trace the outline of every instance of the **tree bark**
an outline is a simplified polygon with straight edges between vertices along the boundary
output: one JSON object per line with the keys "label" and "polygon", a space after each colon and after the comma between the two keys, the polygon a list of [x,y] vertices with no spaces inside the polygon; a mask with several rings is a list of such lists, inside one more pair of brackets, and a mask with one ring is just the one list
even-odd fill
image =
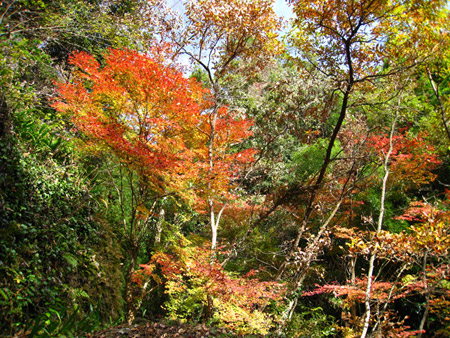
{"label": "tree bark", "polygon": [[423,258],[422,271],[423,277],[423,281],[425,288],[425,293],[426,301],[424,313],[421,320],[419,327],[420,334],[419,332],[418,337],[418,338],[422,338],[424,328],[429,311],[430,307],[430,292],[429,287],[426,276],[427,256],[428,256],[426,251]]}
{"label": "tree bark", "polygon": [[129,265],[126,277],[126,289],[125,293],[127,309],[126,320],[128,324],[132,324],[135,318],[137,310],[138,310],[135,303],[135,288],[133,282],[133,276],[137,260],[138,251],[138,247],[136,245],[132,244],[129,251],[130,257]]}
{"label": "tree bark", "polygon": [[0,91],[0,139],[4,138],[6,135],[11,133],[11,126],[10,122],[9,109],[5,96]]}
{"label": "tree bark", "polygon": [[163,228],[162,228],[164,220],[165,214],[165,212],[164,208],[161,208],[159,215],[158,222],[157,220],[156,227],[155,242],[155,246],[161,243],[161,235]]}
{"label": "tree bark", "polygon": [[450,128],[449,130],[444,104],[440,95],[438,84],[434,81],[431,72],[427,66],[426,70],[427,76],[430,83],[432,87],[434,95],[438,102],[442,122],[448,139],[450,140]]}

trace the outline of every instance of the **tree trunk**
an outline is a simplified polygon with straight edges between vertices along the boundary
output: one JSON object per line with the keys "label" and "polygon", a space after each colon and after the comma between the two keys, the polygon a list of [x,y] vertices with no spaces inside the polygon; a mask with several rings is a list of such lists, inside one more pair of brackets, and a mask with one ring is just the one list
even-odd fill
{"label": "tree trunk", "polygon": [[[382,230],[383,221],[385,209],[385,202],[387,187],[387,182],[390,174],[389,167],[389,162],[393,149],[393,137],[394,135],[397,117],[397,112],[394,118],[391,129],[389,143],[389,148],[384,160],[384,170],[385,174],[383,178],[382,185],[381,197],[380,206],[380,214],[378,219],[377,228],[376,234],[379,234]],[[369,264],[369,268],[367,276],[367,285],[365,295],[365,311],[363,325],[363,330],[361,334],[360,338],[366,338],[368,331],[370,322],[371,314],[371,307],[370,302],[372,287],[372,283],[374,267],[376,256],[376,250],[370,255]]]}
{"label": "tree trunk", "polygon": [[426,251],[423,258],[422,271],[423,277],[423,281],[425,288],[425,293],[426,301],[424,313],[421,320],[419,327],[420,334],[419,332],[418,337],[418,338],[422,338],[424,328],[429,311],[430,305],[430,292],[429,287],[426,276],[427,255]]}
{"label": "tree trunk", "polygon": [[161,235],[163,228],[162,229],[165,215],[165,211],[164,208],[161,208],[159,215],[158,222],[157,220],[156,227],[155,242],[155,246],[157,246],[161,241]]}
{"label": "tree trunk", "polygon": [[297,295],[297,292],[301,287],[307,275],[310,265],[315,258],[318,254],[322,245],[318,244],[329,224],[339,209],[343,199],[345,193],[342,193],[340,199],[338,202],[332,212],[322,226],[317,234],[309,244],[304,252],[307,252],[302,262],[300,262],[300,265],[294,285],[290,294],[291,295],[286,298],[290,298],[288,305],[284,311],[277,332],[280,335],[284,326],[291,320],[297,304],[299,295]]}
{"label": "tree trunk", "polygon": [[11,132],[11,127],[9,113],[9,109],[5,96],[0,91],[0,139],[1,139]]}
{"label": "tree trunk", "polygon": [[[216,101],[214,109],[210,117],[210,129],[208,155],[209,165],[209,169],[208,194],[209,192],[208,202],[210,214],[211,238],[211,249],[213,250],[216,248],[217,238],[218,221],[215,216],[215,211],[214,209],[215,205],[213,197],[213,193],[211,183],[212,176],[214,168],[214,154],[215,128],[217,120],[218,107],[218,103]],[[213,93],[217,93],[216,87],[215,89]]]}
{"label": "tree trunk", "polygon": [[135,303],[136,298],[135,295],[135,287],[133,281],[133,275],[135,270],[135,266],[137,261],[138,252],[138,248],[136,245],[132,245],[130,251],[130,259],[129,266],[126,277],[126,291],[125,293],[127,309],[126,319],[128,324],[132,324],[135,318],[138,309]]}
{"label": "tree trunk", "polygon": [[214,250],[215,250],[217,241],[217,236],[218,224],[216,223],[214,207],[214,203],[212,199],[209,200],[210,216],[211,238],[211,249]]}
{"label": "tree trunk", "polygon": [[434,95],[438,102],[442,122],[448,139],[450,140],[450,132],[447,119],[445,107],[441,97],[440,94],[438,85],[433,79],[431,72],[427,66],[426,70],[427,76],[430,83],[432,87]]}
{"label": "tree trunk", "polygon": [[[350,276],[351,284],[353,287],[356,283],[356,265],[357,257],[355,256],[350,258]],[[350,310],[351,320],[353,324],[356,321],[357,313],[356,305],[355,301],[352,301],[350,305]]]}

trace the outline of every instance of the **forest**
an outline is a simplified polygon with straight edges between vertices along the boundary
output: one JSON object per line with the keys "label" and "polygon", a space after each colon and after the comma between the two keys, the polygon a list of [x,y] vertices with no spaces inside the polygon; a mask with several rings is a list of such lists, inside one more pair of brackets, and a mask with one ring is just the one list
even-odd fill
{"label": "forest", "polygon": [[435,338],[450,337],[450,8],[447,0],[286,0],[294,16],[289,19],[276,14],[272,0],[3,0],[0,9],[0,337],[322,337],[363,338],[400,337]]}

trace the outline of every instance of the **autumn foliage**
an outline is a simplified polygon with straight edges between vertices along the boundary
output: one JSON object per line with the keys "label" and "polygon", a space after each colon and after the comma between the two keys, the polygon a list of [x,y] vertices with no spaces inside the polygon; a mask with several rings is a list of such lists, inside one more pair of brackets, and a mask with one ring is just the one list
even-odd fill
{"label": "autumn foliage", "polygon": [[[172,194],[182,197],[200,213],[205,213],[208,209],[207,201],[215,200],[221,209],[236,196],[233,190],[237,185],[242,169],[253,161],[254,149],[235,149],[240,143],[251,135],[251,121],[224,106],[211,108],[213,99],[208,90],[203,88],[195,79],[188,79],[177,69],[164,63],[160,49],[155,48],[153,57],[128,50],[111,50],[104,55],[103,65],[91,55],[84,53],[74,53],[68,61],[76,68],[71,82],[61,83],[58,87],[59,101],[54,104],[55,108],[70,118],[75,128],[91,151],[110,154],[138,178],[137,189],[161,196]],[[146,290],[138,297],[132,296],[131,277],[136,283],[141,276],[133,272],[138,253],[152,218],[155,204],[146,206],[144,198],[147,193],[141,193],[141,200],[131,201],[132,208],[129,215],[123,214],[123,223],[128,225],[125,229],[132,252],[132,262],[129,268],[127,299],[130,322],[134,316]],[[121,212],[127,208],[122,203]]]}
{"label": "autumn foliage", "polygon": [[[87,137],[88,143],[113,154],[123,163],[132,168],[141,176],[145,178],[148,185],[160,193],[176,192],[191,194],[195,192],[202,196],[214,194],[227,194],[230,189],[229,184],[238,177],[240,168],[253,160],[254,150],[233,151],[231,146],[238,144],[251,135],[251,121],[240,117],[225,107],[220,108],[215,128],[214,169],[209,168],[208,145],[211,126],[210,116],[207,111],[211,104],[209,92],[193,79],[186,79],[180,71],[161,62],[157,56],[153,57],[128,50],[110,50],[104,57],[104,67],[93,56],[82,52],[73,54],[68,61],[76,68],[71,82],[58,84],[59,101],[53,106],[70,117],[76,129]],[[206,192],[206,185],[211,190]]]}
{"label": "autumn foliage", "polygon": [[[450,337],[450,53],[450,21],[449,0],[287,0],[291,19],[279,17],[280,0],[79,0],[75,1],[5,0],[0,5],[0,308],[0,336],[85,336],[87,321],[95,328],[121,318],[132,326],[141,320],[223,327],[219,331],[239,335],[289,337],[343,337],[347,338],[414,337]],[[176,335],[189,336],[190,331],[180,331]]]}
{"label": "autumn foliage", "polygon": [[[170,253],[156,252],[149,263],[140,265],[140,270],[135,273],[135,280],[141,287],[146,280],[151,279],[164,284],[166,294],[170,297],[165,306],[170,318],[184,320],[199,318],[210,320],[239,334],[267,334],[269,330],[275,323],[276,317],[264,311],[267,306],[279,302],[284,292],[284,286],[276,282],[264,282],[255,278],[255,271],[248,272],[245,276],[239,277],[225,271],[215,256],[217,252],[211,250],[208,245],[195,246],[189,241],[183,238],[178,245],[173,247]],[[155,266],[161,270],[161,276],[155,275]]]}
{"label": "autumn foliage", "polygon": [[[426,142],[423,136],[409,136],[406,129],[401,133],[392,138],[393,146],[390,162],[390,181],[404,189],[418,188],[419,186],[433,181],[437,177],[432,171],[442,162],[436,153],[434,147]],[[379,134],[373,136],[368,139],[367,146],[375,151],[381,162],[388,150],[390,140],[387,135]]]}
{"label": "autumn foliage", "polygon": [[[336,236],[346,241],[347,257],[354,260],[365,258],[375,253],[380,263],[390,266],[391,271],[388,278],[380,279],[373,277],[370,295],[370,302],[379,309],[383,309],[380,316],[371,323],[372,327],[376,328],[386,336],[399,337],[415,336],[421,332],[407,325],[396,310],[396,304],[418,297],[423,297],[427,299],[427,309],[440,321],[442,326],[448,328],[449,322],[448,312],[443,311],[449,301],[450,294],[449,287],[449,269],[448,258],[450,246],[448,201],[443,203],[439,208],[425,201],[413,201],[410,205],[398,219],[409,221],[411,225],[403,232],[395,233],[385,230],[378,232],[337,227],[334,232]],[[343,299],[342,303],[347,322],[357,326],[360,320],[354,308],[364,302],[367,283],[367,278],[355,278],[340,284],[336,283],[317,285],[315,289],[302,293],[308,297],[324,294],[328,294]]]}
{"label": "autumn foliage", "polygon": [[254,160],[254,156],[258,151],[252,148],[240,150],[235,150],[238,145],[253,134],[250,129],[253,123],[251,120],[242,118],[235,112],[222,106],[217,113],[217,119],[213,128],[210,122],[211,116],[202,116],[202,122],[198,128],[205,139],[205,145],[208,141],[208,137],[213,131],[214,135],[214,150],[212,154],[209,154],[208,149],[204,148],[199,158],[204,164],[212,163],[212,165],[207,165],[202,167],[199,173],[202,179],[198,189],[198,201],[201,211],[206,209],[205,203],[208,198],[215,198],[224,204],[234,198],[233,188],[235,188],[242,173]]}
{"label": "autumn foliage", "polygon": [[178,71],[172,67],[159,63],[152,57],[128,50],[110,50],[104,57],[104,67],[93,56],[82,52],[73,54],[69,61],[76,69],[71,82],[59,85],[58,91],[61,101],[54,105],[59,111],[69,114],[76,128],[88,138],[89,142],[105,149],[144,176],[151,187],[160,193],[183,189],[186,185],[187,181],[197,176],[201,166],[195,159],[198,151],[202,148],[202,139],[195,128],[200,122],[202,108],[208,103],[203,99],[206,91],[193,80],[187,79]]}

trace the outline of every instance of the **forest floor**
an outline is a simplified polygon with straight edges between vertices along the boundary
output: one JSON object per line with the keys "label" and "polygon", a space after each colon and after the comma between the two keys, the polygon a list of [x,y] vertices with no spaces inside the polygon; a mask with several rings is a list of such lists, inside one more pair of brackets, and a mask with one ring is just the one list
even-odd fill
{"label": "forest floor", "polygon": [[86,335],[86,338],[145,338],[191,338],[224,337],[233,337],[233,335],[227,330],[219,328],[213,328],[203,324],[193,325],[178,323],[173,324],[159,323],[148,323],[141,325],[123,325],[113,328],[103,329],[99,331]]}

